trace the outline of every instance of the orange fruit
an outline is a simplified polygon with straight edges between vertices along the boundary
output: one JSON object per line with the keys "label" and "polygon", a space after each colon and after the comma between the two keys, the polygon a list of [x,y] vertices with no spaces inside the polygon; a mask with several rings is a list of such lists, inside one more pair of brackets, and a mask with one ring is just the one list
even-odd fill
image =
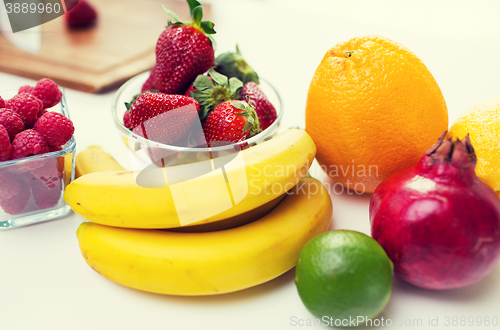
{"label": "orange fruit", "polygon": [[316,71],[309,88],[306,107],[306,131],[310,134],[317,146],[317,160],[330,177],[350,189],[362,192],[373,192],[379,183],[395,171],[417,163],[424,153],[448,127],[447,107],[439,86],[427,68],[419,58],[405,47],[391,40],[377,36],[367,36],[336,45],[326,53]]}

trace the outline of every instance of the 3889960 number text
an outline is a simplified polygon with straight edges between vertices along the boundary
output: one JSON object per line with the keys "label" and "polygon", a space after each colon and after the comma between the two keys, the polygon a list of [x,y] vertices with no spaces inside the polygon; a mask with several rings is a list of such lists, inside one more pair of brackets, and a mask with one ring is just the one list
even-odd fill
{"label": "3889960 number text", "polygon": [[496,327],[499,323],[498,317],[496,316],[491,317],[487,316],[484,317],[480,316],[475,317],[473,316],[465,317],[467,316],[445,316],[444,319],[444,326],[450,326],[454,327],[463,326],[461,327],[469,326],[467,327],[476,326],[492,326]]}
{"label": "3889960 number text", "polygon": [[62,9],[60,3],[53,3],[55,4],[49,2],[44,4],[45,3],[11,3],[7,2],[5,3],[7,14],[15,13],[16,14],[26,13],[25,14],[32,13],[30,14],[38,13],[42,14],[43,13],[51,14],[52,13],[60,13]]}

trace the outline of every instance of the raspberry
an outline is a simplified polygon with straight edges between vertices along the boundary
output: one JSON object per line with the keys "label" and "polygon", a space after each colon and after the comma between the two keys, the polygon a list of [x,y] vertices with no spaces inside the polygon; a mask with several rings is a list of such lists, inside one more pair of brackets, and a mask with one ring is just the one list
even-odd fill
{"label": "raspberry", "polygon": [[49,152],[53,152],[62,150],[63,149],[62,146],[50,146],[49,144]]}
{"label": "raspberry", "polygon": [[25,127],[31,128],[37,119],[37,115],[40,109],[41,109],[39,101],[35,96],[26,93],[18,94],[11,99],[7,101],[5,107],[16,111],[20,115],[24,122]]}
{"label": "raspberry", "polygon": [[74,131],[74,127],[72,121],[63,115],[55,112],[48,112],[39,118],[34,129],[40,133],[48,144],[52,146],[61,146],[65,144],[72,136]]}
{"label": "raspberry", "polygon": [[32,129],[28,129],[16,135],[12,143],[11,159],[17,159],[33,155],[43,154],[49,151],[47,144],[41,135],[36,131]]}
{"label": "raspberry", "polygon": [[20,189],[21,189],[20,184],[16,178],[13,174],[7,171],[2,169],[0,173],[0,200],[3,199],[8,199],[19,193]]}
{"label": "raspberry", "polygon": [[46,109],[42,108],[38,113],[37,117],[39,118],[44,115],[44,114],[48,112]]}
{"label": "raspberry", "polygon": [[25,93],[32,94],[33,92],[34,87],[27,85],[23,85],[25,86],[21,86],[18,91],[18,94],[23,93]]}
{"label": "raspberry", "polygon": [[56,83],[50,79],[46,78],[39,80],[33,90],[32,94],[43,102],[43,108],[47,109],[53,107],[61,101],[62,97],[62,93],[59,89]]}
{"label": "raspberry", "polygon": [[3,125],[0,125],[0,161],[4,161],[9,160],[11,151],[11,147],[10,138],[8,132]]}
{"label": "raspberry", "polygon": [[29,187],[26,185],[19,185],[20,189],[18,193],[9,198],[0,198],[0,206],[5,213],[12,214],[17,214],[21,212],[26,206],[31,196]]}
{"label": "raspberry", "polygon": [[9,135],[11,141],[14,139],[15,135],[24,130],[24,123],[22,119],[16,111],[9,109],[0,109],[0,125],[3,125],[9,134]]}
{"label": "raspberry", "polygon": [[5,108],[5,102],[1,96],[0,99],[0,109]]}
{"label": "raspberry", "polygon": [[59,179],[52,187],[53,188],[48,188],[43,181],[38,180],[34,180],[31,184],[31,191],[36,204],[42,209],[50,208],[56,205],[59,201],[61,197],[62,187],[62,183]]}
{"label": "raspberry", "polygon": [[132,124],[130,120],[130,111],[126,111],[124,114],[123,121],[125,127],[129,129],[132,128]]}
{"label": "raspberry", "polygon": [[[44,162],[43,166],[40,167],[31,171],[32,175],[39,181],[42,182],[47,189],[53,189],[62,181],[64,168],[64,157],[59,157],[57,158],[48,158],[43,160]],[[63,162],[59,161],[59,158],[62,158]]]}

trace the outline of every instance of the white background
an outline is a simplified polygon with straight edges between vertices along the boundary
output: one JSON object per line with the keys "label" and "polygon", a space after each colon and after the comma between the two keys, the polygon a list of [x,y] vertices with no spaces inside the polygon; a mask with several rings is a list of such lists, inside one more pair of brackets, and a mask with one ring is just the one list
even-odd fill
{"label": "white background", "polygon": [[[311,0],[303,1],[241,0],[213,1],[213,20],[216,24],[218,53],[233,49],[237,42],[248,61],[259,74],[273,83],[283,98],[286,113],[282,127],[304,126],[304,109],[309,82],[324,53],[335,44],[356,36],[378,34],[402,43],[416,53],[428,67],[440,85],[448,106],[451,123],[465,110],[476,103],[500,95],[500,4],[495,1],[358,1]],[[294,270],[270,282],[241,292],[211,297],[179,297],[150,294],[123,287],[102,277],[87,266],[80,254],[75,233],[83,218],[73,214],[64,219],[0,233],[0,330],[109,329],[308,329],[313,327],[292,326],[290,318],[307,319],[313,318],[301,303],[293,282]],[[381,316],[395,321],[416,318],[423,320],[424,327],[401,326],[402,329],[427,329],[428,317],[439,317],[439,329],[468,328],[475,329],[479,327],[453,327],[444,325],[444,316],[500,316],[500,266],[482,282],[467,288],[443,292],[422,290],[394,278],[392,298]],[[66,89],[69,108],[76,127],[77,150],[82,150],[91,145],[100,145],[127,167],[128,155],[114,127],[110,113],[112,93],[92,95]],[[331,194],[334,205],[333,227],[352,229],[369,233],[368,211],[369,195],[357,196]],[[0,90],[33,82],[22,78],[0,74]]]}

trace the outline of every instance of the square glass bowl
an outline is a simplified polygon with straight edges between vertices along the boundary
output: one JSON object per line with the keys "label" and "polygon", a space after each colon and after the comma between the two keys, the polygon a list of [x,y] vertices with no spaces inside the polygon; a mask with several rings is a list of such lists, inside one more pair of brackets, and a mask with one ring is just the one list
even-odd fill
{"label": "square glass bowl", "polygon": [[[0,230],[29,225],[63,217],[72,210],[64,201],[63,196],[65,188],[74,178],[74,152],[76,144],[74,136],[60,150],[43,154],[20,159],[0,162]],[[69,118],[69,113],[64,93],[62,89],[63,94],[61,102],[48,111],[57,112]],[[17,94],[17,89],[7,91],[0,91],[0,95],[6,100]]]}
{"label": "square glass bowl", "polygon": [[149,71],[140,74],[132,78],[122,85],[116,93],[111,108],[113,119],[120,135],[123,141],[128,148],[131,155],[132,170],[140,170],[146,165],[155,165],[158,167],[168,167],[178,165],[183,165],[226,156],[260,143],[270,139],[277,133],[283,114],[282,100],[274,87],[264,79],[260,78],[260,82],[259,86],[269,100],[275,107],[277,114],[277,119],[270,126],[260,133],[246,140],[224,146],[207,148],[205,147],[195,147],[193,148],[168,145],[149,140],[141,136],[134,133],[125,127],[123,123],[123,117],[126,111],[125,102],[130,102],[132,98],[141,92],[142,86],[151,73]]}

